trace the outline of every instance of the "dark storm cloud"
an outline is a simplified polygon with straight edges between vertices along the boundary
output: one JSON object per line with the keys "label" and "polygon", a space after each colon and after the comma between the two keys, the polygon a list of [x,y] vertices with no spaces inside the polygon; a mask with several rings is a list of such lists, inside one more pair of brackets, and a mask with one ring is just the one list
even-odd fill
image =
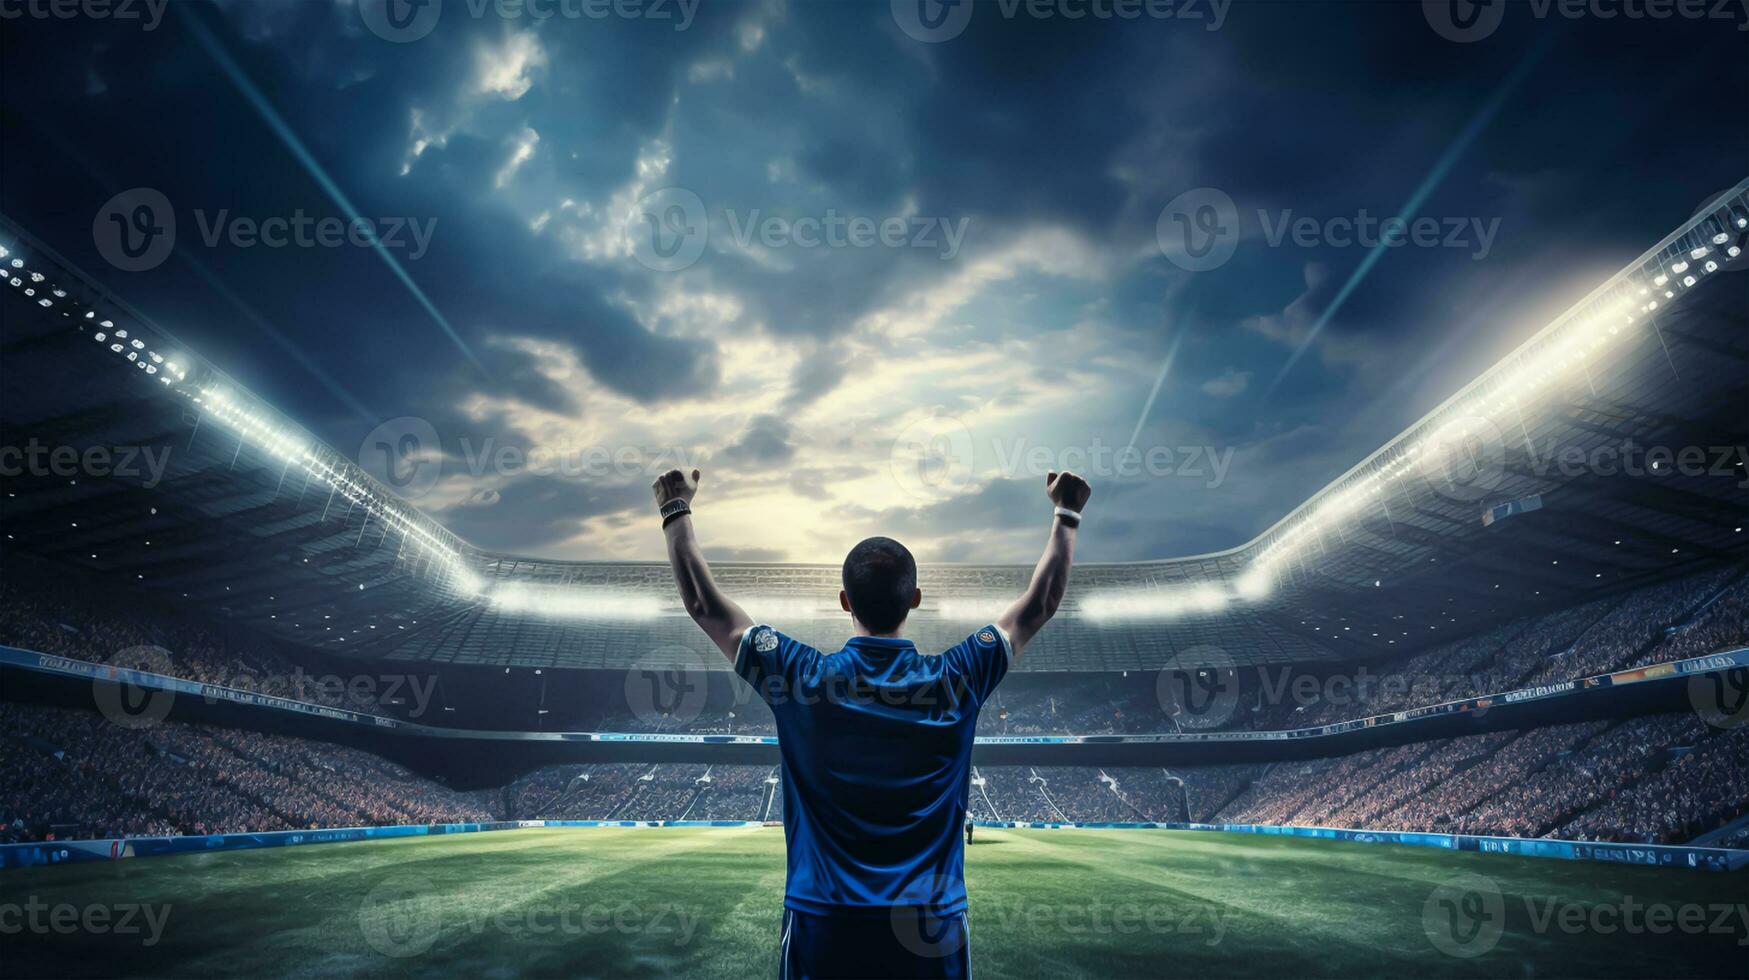
{"label": "dark storm cloud", "polygon": [[790,441],[792,432],[791,427],[784,419],[773,415],[761,415],[755,417],[750,424],[721,454],[724,459],[733,462],[758,465],[765,464],[783,463],[795,455],[796,450]]}
{"label": "dark storm cloud", "polygon": [[943,500],[920,505],[873,509],[856,503],[834,508],[833,519],[869,534],[889,535],[906,542],[924,561],[1016,560],[1014,542],[1005,534],[1027,526],[1043,527],[1050,512],[1041,484],[1030,480],[998,479]]}
{"label": "dark storm cloud", "polygon": [[567,539],[581,531],[584,519],[649,507],[649,487],[580,481],[547,476],[530,476],[513,480],[497,491],[497,499],[490,504],[472,501],[437,513],[458,534],[481,548],[519,553]]}
{"label": "dark storm cloud", "polygon": [[785,407],[792,409],[802,408],[829,394],[847,374],[851,365],[844,352],[832,347],[820,347],[806,355],[791,374],[790,391],[785,400]]}

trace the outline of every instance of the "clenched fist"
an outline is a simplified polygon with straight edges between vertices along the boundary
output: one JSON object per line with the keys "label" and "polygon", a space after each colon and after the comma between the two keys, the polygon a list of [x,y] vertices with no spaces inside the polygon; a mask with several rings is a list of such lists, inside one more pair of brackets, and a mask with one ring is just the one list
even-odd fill
{"label": "clenched fist", "polygon": [[1053,504],[1079,513],[1083,510],[1091,494],[1091,487],[1083,478],[1069,471],[1050,471],[1046,478],[1046,493]]}
{"label": "clenched fist", "polygon": [[701,474],[695,467],[689,475],[678,469],[668,471],[660,476],[653,482],[651,487],[658,509],[675,500],[684,500],[689,506],[697,491]]}

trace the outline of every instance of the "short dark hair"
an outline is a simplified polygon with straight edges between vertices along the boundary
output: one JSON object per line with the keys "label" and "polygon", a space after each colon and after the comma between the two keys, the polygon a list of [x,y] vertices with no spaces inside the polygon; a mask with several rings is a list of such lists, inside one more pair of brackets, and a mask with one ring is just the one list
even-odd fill
{"label": "short dark hair", "polygon": [[842,580],[854,617],[873,632],[889,632],[897,628],[907,617],[916,587],[916,563],[911,553],[900,543],[887,537],[871,537],[860,542],[850,551],[843,565]]}

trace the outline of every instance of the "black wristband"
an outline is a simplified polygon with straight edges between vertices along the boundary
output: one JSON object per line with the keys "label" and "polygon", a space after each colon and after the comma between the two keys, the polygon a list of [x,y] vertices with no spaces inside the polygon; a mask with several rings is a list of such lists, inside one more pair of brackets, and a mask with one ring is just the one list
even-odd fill
{"label": "black wristband", "polygon": [[664,529],[675,520],[682,516],[690,513],[690,505],[683,499],[678,499],[667,502],[659,509],[662,517],[662,525]]}

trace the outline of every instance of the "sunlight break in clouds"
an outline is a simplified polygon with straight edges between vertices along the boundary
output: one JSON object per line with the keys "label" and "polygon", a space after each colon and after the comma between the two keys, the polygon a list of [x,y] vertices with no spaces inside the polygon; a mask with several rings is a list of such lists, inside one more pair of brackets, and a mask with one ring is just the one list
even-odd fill
{"label": "sunlight break in clouds", "polygon": [[503,188],[523,164],[533,156],[536,148],[540,141],[540,134],[532,128],[526,126],[514,140],[512,154],[494,177],[494,187]]}
{"label": "sunlight break in clouds", "polygon": [[476,89],[480,94],[493,95],[511,102],[520,99],[533,85],[532,70],[546,66],[547,56],[533,32],[521,32],[507,35],[502,45],[495,48],[489,45],[480,45],[476,55],[477,72]]}

